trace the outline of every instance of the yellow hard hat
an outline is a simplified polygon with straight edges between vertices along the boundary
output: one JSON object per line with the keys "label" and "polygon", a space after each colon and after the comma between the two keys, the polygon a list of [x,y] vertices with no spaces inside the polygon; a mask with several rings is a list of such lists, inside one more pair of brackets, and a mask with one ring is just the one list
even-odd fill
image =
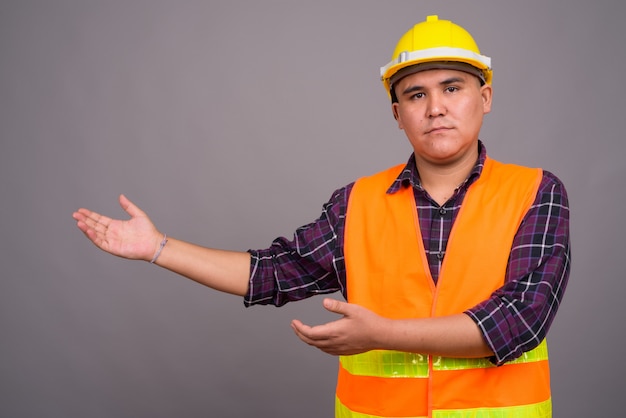
{"label": "yellow hard hat", "polygon": [[400,38],[393,53],[391,61],[380,70],[381,79],[385,88],[389,94],[392,84],[400,78],[412,73],[428,69],[441,68],[448,68],[457,69],[474,74],[487,84],[491,84],[492,78],[491,58],[481,55],[477,45],[470,33],[460,26],[448,20],[439,20],[438,16],[430,15],[426,20],[415,25]]}

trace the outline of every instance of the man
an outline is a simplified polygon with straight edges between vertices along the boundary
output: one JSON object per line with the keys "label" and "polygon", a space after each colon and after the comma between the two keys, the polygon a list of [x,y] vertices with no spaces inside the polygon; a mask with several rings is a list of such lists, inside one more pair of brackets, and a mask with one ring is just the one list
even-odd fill
{"label": "man", "polygon": [[341,291],[348,302],[324,299],[325,309],[343,316],[338,320],[312,328],[295,319],[291,327],[302,341],[340,358],[336,404],[336,417],[551,417],[548,358],[545,337],[563,296],[569,273],[569,212],[566,192],[560,180],[547,171],[503,164],[489,158],[479,136],[483,118],[492,109],[491,60],[480,53],[471,35],[456,24],[430,16],[401,37],[391,62],[381,69],[382,82],[390,95],[393,115],[415,150],[407,163],[357,181],[335,192],[318,220],[297,230],[293,241],[278,238],[269,249],[245,252],[212,250],[166,236],[157,230],[146,214],[122,195],[119,202],[131,217],[128,221],[113,220],[83,208],[74,213],[78,228],[101,249],[121,257],[149,261],[217,290],[244,296],[245,305],[285,303],[318,294]]}

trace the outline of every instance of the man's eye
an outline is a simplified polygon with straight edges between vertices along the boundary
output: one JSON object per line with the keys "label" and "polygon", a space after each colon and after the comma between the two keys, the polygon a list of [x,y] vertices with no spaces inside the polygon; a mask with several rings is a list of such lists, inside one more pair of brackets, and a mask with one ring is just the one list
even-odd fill
{"label": "man's eye", "polygon": [[454,86],[450,86],[446,87],[445,91],[450,92],[454,92],[458,90],[458,88]]}
{"label": "man's eye", "polygon": [[424,97],[424,93],[415,93],[411,98],[415,99],[419,99]]}

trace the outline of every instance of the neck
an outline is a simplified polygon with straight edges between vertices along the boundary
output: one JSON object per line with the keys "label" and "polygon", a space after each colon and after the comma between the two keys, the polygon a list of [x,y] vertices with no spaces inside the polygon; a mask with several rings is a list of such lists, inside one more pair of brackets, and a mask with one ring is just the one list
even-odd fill
{"label": "neck", "polygon": [[422,186],[428,193],[439,205],[443,205],[454,193],[457,188],[466,180],[476,163],[478,156],[477,152],[474,154],[470,154],[461,160],[451,164],[440,165],[432,163],[416,157],[416,164]]}

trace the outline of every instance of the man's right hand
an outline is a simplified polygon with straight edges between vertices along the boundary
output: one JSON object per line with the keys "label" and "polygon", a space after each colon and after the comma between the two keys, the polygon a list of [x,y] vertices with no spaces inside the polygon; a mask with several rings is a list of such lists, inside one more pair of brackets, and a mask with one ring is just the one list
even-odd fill
{"label": "man's right hand", "polygon": [[124,195],[120,195],[119,200],[120,205],[130,216],[130,220],[122,220],[112,219],[87,209],[82,208],[73,213],[73,217],[77,222],[77,227],[99,248],[107,252],[120,257],[131,259],[150,261],[157,251],[163,238],[163,234],[159,232],[146,214],[128,199]]}

